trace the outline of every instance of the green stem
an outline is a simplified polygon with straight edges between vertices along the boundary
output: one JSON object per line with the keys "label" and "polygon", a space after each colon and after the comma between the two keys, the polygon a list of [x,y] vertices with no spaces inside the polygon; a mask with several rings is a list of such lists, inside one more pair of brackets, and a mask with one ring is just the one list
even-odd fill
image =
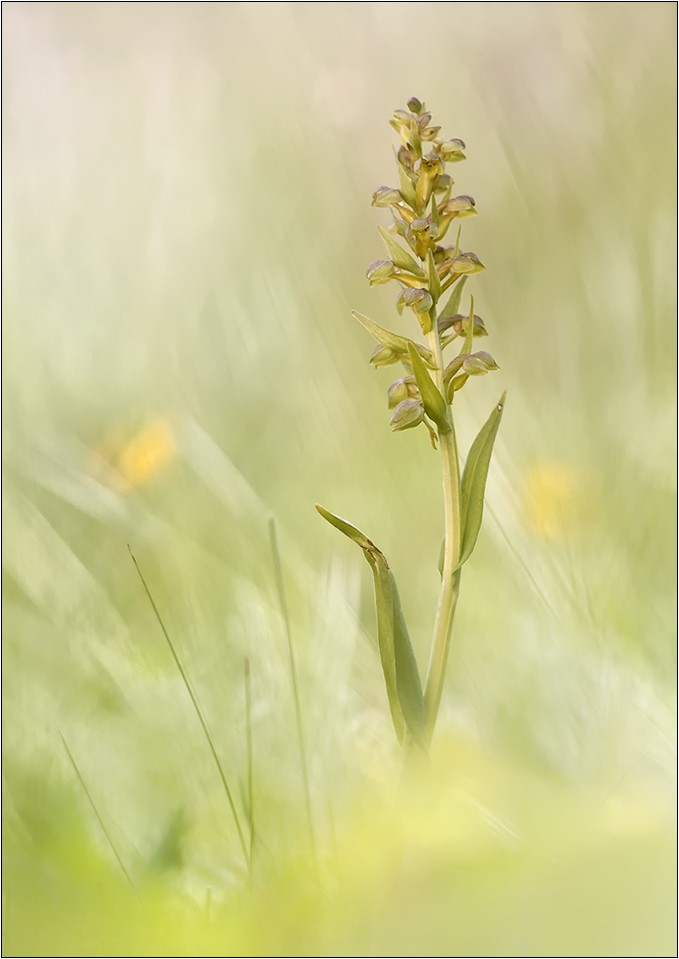
{"label": "green stem", "polygon": [[443,688],[452,626],[459,590],[459,571],[456,575],[460,556],[461,540],[460,483],[459,461],[451,408],[447,398],[443,375],[443,358],[438,329],[436,322],[429,336],[430,347],[436,359],[438,368],[435,373],[436,383],[446,402],[450,427],[446,430],[439,429],[439,435],[443,480],[445,536],[445,548],[441,590],[437,608],[431,652],[424,693],[426,719],[430,740],[433,735]]}

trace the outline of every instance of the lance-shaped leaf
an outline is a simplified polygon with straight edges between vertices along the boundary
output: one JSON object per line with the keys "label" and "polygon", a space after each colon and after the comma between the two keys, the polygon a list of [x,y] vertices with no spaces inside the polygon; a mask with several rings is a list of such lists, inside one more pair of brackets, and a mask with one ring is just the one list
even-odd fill
{"label": "lance-shaped leaf", "polygon": [[412,120],[410,124],[410,131],[408,139],[414,153],[417,158],[421,157],[422,153],[422,146],[419,128],[416,121]]}
{"label": "lance-shaped leaf", "polygon": [[[437,229],[439,224],[439,219],[438,206],[436,200],[435,192],[433,192],[431,200],[431,221],[436,225]],[[441,176],[438,176],[435,185],[434,189],[436,190],[437,183]]]}
{"label": "lance-shaped leaf", "polygon": [[424,272],[414,258],[385,230],[379,225],[378,230],[386,246],[392,260],[396,267],[414,274],[421,277],[425,276]]}
{"label": "lance-shaped leaf", "polygon": [[411,178],[401,162],[398,162],[398,171],[400,186],[400,192],[404,200],[410,207],[414,208],[416,203],[416,194],[415,187]]}
{"label": "lance-shaped leaf", "polygon": [[373,337],[379,343],[399,356],[409,357],[409,343],[413,345],[426,364],[433,369],[437,369],[432,353],[424,347],[404,337],[382,328],[372,320],[354,310],[352,315]]}
{"label": "lance-shaped leaf", "polygon": [[[424,753],[428,753],[428,736],[422,687],[418,669],[401,606],[400,599],[395,579],[388,566],[386,570],[390,582],[393,613],[393,637],[397,694],[406,727],[412,738]],[[380,568],[380,578],[383,582],[386,578],[381,567],[382,562],[386,567],[386,561],[380,552],[380,559],[377,564]]]}
{"label": "lance-shaped leaf", "polygon": [[414,208],[417,201],[416,199],[415,188],[412,181],[407,172],[400,162],[398,165],[398,179],[401,186],[401,195],[408,205]]}
{"label": "lance-shaped leaf", "polygon": [[410,343],[409,351],[412,367],[425,411],[431,420],[436,423],[440,430],[447,431],[450,427],[447,412],[447,405],[440,392],[430,376],[422,359]]}
{"label": "lance-shaped leaf", "polygon": [[427,252],[427,270],[428,274],[429,290],[434,301],[435,304],[441,296],[441,287],[439,274],[438,274],[431,249]]}
{"label": "lance-shaped leaf", "polygon": [[471,320],[467,325],[463,347],[460,353],[467,355],[471,354],[473,347],[473,327],[474,305],[474,300],[473,296],[470,296],[470,304],[469,317]]}
{"label": "lance-shaped leaf", "polygon": [[351,524],[317,504],[316,509],[330,523],[346,535],[362,549],[372,571],[374,581],[379,650],[392,719],[399,742],[403,742],[405,726],[413,739],[425,752],[428,748],[428,739],[426,727],[423,696],[419,673],[406,626],[394,577],[383,554],[368,537]]}
{"label": "lance-shaped leaf", "polygon": [[467,280],[467,276],[463,275],[456,283],[446,304],[440,312],[438,316],[439,321],[458,314],[463,290]]}
{"label": "lance-shaped leaf", "polygon": [[404,337],[382,328],[369,318],[354,310],[351,315],[359,321],[378,343],[393,350],[397,353],[407,353],[409,340]]}
{"label": "lance-shaped leaf", "polygon": [[482,521],[486,483],[494,444],[502,416],[506,396],[505,392],[475,439],[470,449],[464,469],[461,485],[461,504],[462,538],[459,568],[467,561],[475,547]]}

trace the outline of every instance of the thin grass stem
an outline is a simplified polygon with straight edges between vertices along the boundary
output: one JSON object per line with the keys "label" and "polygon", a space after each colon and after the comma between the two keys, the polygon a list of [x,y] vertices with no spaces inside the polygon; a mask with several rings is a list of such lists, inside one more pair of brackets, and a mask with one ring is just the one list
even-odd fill
{"label": "thin grass stem", "polygon": [[204,733],[221,779],[234,820],[246,864],[249,873],[251,866],[244,834],[228,783],[205,719],[171,639],[145,579],[131,548],[128,544],[130,554],[164,636],[166,640],[195,710]]}
{"label": "thin grass stem", "polygon": [[70,749],[61,731],[58,731],[68,757],[76,775],[104,834],[123,874],[129,885],[134,891],[134,884],[118,852],[97,808]]}
{"label": "thin grass stem", "polygon": [[280,604],[289,656],[299,744],[311,849],[315,869],[318,875],[318,865],[312,815],[307,759],[295,655],[292,640],[280,556],[277,539],[275,520],[271,517],[269,521],[269,533]]}
{"label": "thin grass stem", "polygon": [[252,885],[254,870],[255,823],[254,812],[253,765],[252,725],[251,720],[251,684],[249,660],[246,656],[244,666],[246,733],[247,773],[247,794],[249,825],[249,846],[250,880]]}

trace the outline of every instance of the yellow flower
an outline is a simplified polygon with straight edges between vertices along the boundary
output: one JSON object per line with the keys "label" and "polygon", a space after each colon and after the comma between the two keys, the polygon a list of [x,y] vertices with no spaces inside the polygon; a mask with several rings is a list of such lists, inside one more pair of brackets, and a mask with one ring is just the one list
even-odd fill
{"label": "yellow flower", "polygon": [[160,472],[174,457],[176,449],[174,433],[168,421],[161,417],[155,417],[148,420],[137,433],[125,442],[121,429],[116,428],[109,433],[97,450],[90,471],[95,477],[116,491],[123,492],[143,485]]}
{"label": "yellow flower", "polygon": [[582,518],[585,486],[583,475],[578,469],[568,464],[553,462],[536,464],[527,472],[524,494],[524,512],[529,525],[540,536],[550,539],[561,538],[579,524]]}

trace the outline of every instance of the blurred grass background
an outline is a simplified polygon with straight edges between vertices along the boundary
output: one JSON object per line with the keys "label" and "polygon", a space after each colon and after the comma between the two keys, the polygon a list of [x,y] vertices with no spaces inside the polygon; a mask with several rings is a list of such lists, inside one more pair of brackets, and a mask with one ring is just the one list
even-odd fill
{"label": "blurred grass background", "polygon": [[[3,4],[4,100],[4,955],[133,955],[674,955],[675,438],[675,3],[27,3]],[[372,371],[370,338],[348,315],[352,307],[400,330],[391,288],[368,289],[364,268],[382,254],[370,193],[395,177],[389,115],[412,95],[422,97],[447,136],[466,140],[468,161],[451,168],[459,192],[474,195],[480,215],[463,226],[463,248],[475,250],[488,270],[469,283],[502,372],[470,383],[455,406],[463,450],[504,388],[509,398],[491,472],[484,532],[465,573],[428,789],[394,800],[399,764],[375,649],[371,582],[358,551],[323,523],[312,508],[316,500],[361,526],[384,550],[394,567],[421,670],[426,664],[438,588],[436,562],[442,522],[439,464],[423,430],[390,435],[385,397],[392,370]],[[131,544],[196,690],[243,818],[246,770],[243,664],[252,667],[256,850],[252,891],[223,789],[195,714],[129,557]],[[266,530],[276,517],[299,667],[322,895],[312,874],[287,654]],[[59,738],[66,739],[106,830],[135,887],[131,892]]]}

